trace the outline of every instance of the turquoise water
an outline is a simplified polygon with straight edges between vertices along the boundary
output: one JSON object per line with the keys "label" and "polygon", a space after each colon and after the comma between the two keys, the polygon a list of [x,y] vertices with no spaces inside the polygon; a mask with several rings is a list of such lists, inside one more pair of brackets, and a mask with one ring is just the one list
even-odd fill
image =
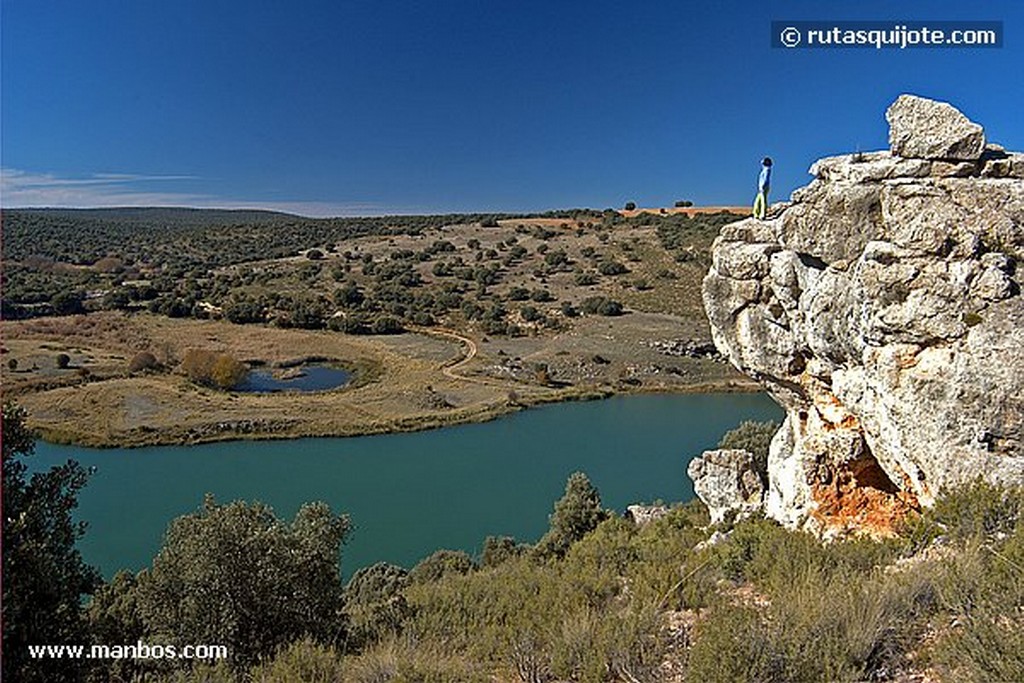
{"label": "turquoise water", "polygon": [[212,492],[218,501],[259,500],[272,506],[279,517],[291,518],[303,502],[321,500],[351,516],[355,528],[343,552],[342,567],[345,574],[380,560],[408,566],[441,547],[478,552],[486,535],[509,535],[532,543],[547,529],[547,518],[573,470],[585,471],[601,493],[605,506],[620,511],[635,501],[687,501],[694,495],[685,471],[689,458],[715,445],[722,434],[744,420],[781,420],[782,410],[765,395],[716,394],[712,395],[644,395],[539,407],[490,422],[413,433],[351,438],[328,438],[102,450],[38,443],[32,469],[45,468],[71,458],[97,470],[81,493],[78,516],[90,525],[79,545],[85,559],[109,577],[120,568],[137,570],[149,565],[170,519],[200,508],[205,492]]}
{"label": "turquoise water", "polygon": [[351,376],[349,372],[342,369],[317,365],[309,365],[302,368],[302,375],[295,377],[281,379],[274,377],[270,371],[251,370],[244,381],[239,384],[234,390],[239,392],[260,393],[268,393],[280,391],[288,391],[311,392],[329,390],[342,386],[348,382]]}

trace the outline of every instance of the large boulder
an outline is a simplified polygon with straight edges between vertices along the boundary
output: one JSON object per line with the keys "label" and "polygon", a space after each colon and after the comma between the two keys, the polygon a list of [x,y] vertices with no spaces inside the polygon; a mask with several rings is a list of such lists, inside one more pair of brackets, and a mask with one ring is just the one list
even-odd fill
{"label": "large boulder", "polygon": [[889,140],[892,153],[901,157],[928,159],[976,160],[980,158],[985,148],[985,138],[982,126],[972,122],[949,103],[939,102],[904,93],[886,111],[886,118],[890,126]]}
{"label": "large boulder", "polygon": [[711,524],[722,522],[730,512],[735,512],[739,518],[762,508],[764,488],[761,478],[755,468],[753,455],[748,451],[741,449],[719,449],[706,451],[689,462],[688,474],[693,481],[695,494],[708,506]]}
{"label": "large boulder", "polygon": [[883,534],[908,510],[930,504],[939,490],[979,477],[995,482],[1024,484],[1024,299],[1021,295],[1021,261],[1024,257],[1024,157],[990,145],[980,154],[985,134],[948,105],[902,95],[889,110],[895,150],[820,159],[810,168],[814,177],[772,221],[748,219],[724,227],[713,247],[713,263],[703,283],[703,297],[715,344],[737,368],[761,382],[787,414],[769,449],[766,514],[785,523],[825,532],[866,528]]}

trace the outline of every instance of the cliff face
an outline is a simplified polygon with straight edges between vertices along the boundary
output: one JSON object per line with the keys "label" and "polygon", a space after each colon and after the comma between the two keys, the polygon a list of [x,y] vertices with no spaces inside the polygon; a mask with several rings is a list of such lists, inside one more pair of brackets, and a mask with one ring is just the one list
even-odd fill
{"label": "cliff face", "polygon": [[949,105],[903,95],[888,110],[891,150],[821,159],[809,169],[814,178],[766,221],[748,219],[726,226],[713,246],[713,264],[703,283],[703,296],[715,343],[737,368],[759,381],[786,410],[786,419],[770,445],[766,514],[786,524],[828,533],[852,527],[883,532],[908,508],[930,504],[941,488],[980,476],[996,482],[1024,482],[1024,305],[1017,266],[1024,256],[1024,154],[1011,154],[985,142],[984,131]]}

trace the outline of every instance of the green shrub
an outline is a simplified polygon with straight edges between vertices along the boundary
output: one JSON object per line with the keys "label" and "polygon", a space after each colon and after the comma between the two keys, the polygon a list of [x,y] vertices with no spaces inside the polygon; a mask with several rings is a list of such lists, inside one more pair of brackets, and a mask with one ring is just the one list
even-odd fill
{"label": "green shrub", "polygon": [[409,583],[408,571],[398,566],[381,562],[360,569],[352,576],[345,588],[344,599],[344,610],[348,620],[351,643],[358,648],[400,633],[405,621],[411,614],[403,592]]}
{"label": "green shrub", "polygon": [[458,683],[490,683],[494,680],[483,668],[445,647],[431,643],[404,638],[394,638],[379,644],[356,657],[346,658],[344,678],[331,680],[340,683]]}
{"label": "green shrub", "polygon": [[611,276],[620,275],[629,272],[625,265],[620,262],[613,260],[607,260],[609,261],[604,261],[598,265],[598,271],[603,275]]}
{"label": "green shrub", "polygon": [[1024,512],[1024,487],[1004,488],[978,479],[937,498],[934,507],[925,514],[925,518],[954,539],[963,540],[978,537],[989,538],[996,535],[1012,533],[1019,523]]}
{"label": "green shrub", "polygon": [[739,426],[725,433],[718,443],[718,448],[725,449],[745,449],[754,456],[754,466],[765,484],[767,484],[767,463],[770,444],[774,435],[779,428],[779,423],[772,421],[761,422],[751,421],[742,421]]}
{"label": "green shrub", "polygon": [[536,549],[541,556],[563,557],[573,543],[581,539],[608,517],[608,513],[602,508],[600,495],[583,472],[575,472],[568,478],[563,496],[555,503],[553,512],[549,519],[550,523],[548,531],[538,543]]}
{"label": "green shrub", "polygon": [[744,606],[723,602],[715,606],[697,626],[694,644],[689,654],[687,678],[708,683],[731,683],[781,681],[772,656],[767,628],[757,610]]}
{"label": "green shrub", "polygon": [[517,543],[514,538],[507,536],[487,536],[484,541],[480,559],[480,566],[487,568],[495,567],[505,562],[520,556],[525,552],[526,547]]}
{"label": "green shrub", "polygon": [[418,563],[409,573],[408,578],[409,582],[414,584],[438,581],[445,576],[451,574],[466,574],[476,569],[476,564],[468,554],[463,551],[442,549],[435,552]]}
{"label": "green shrub", "polygon": [[308,638],[304,638],[281,648],[270,661],[256,666],[251,670],[249,679],[253,683],[341,683],[344,679],[344,669],[341,658],[334,648],[317,643]]}
{"label": "green shrub", "polygon": [[584,313],[592,315],[596,314],[604,316],[617,316],[623,314],[623,308],[621,303],[603,296],[595,296],[584,299],[581,303],[581,309]]}
{"label": "green shrub", "polygon": [[233,667],[240,671],[297,639],[308,635],[326,643],[344,636],[343,595],[338,564],[341,546],[350,527],[347,516],[334,516],[325,503],[304,504],[290,523],[279,521],[267,505],[239,502],[219,506],[209,495],[200,511],[174,519],[168,527],[163,546],[153,561],[152,568],[139,574],[134,596],[148,635],[174,643],[214,643],[228,646]]}

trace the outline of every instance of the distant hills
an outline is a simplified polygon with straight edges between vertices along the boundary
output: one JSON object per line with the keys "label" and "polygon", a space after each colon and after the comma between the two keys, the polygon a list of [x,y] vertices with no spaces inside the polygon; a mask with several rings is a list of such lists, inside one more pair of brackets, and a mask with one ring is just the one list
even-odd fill
{"label": "distant hills", "polygon": [[97,220],[144,226],[171,225],[182,227],[195,227],[274,223],[287,220],[310,220],[306,217],[275,211],[242,209],[238,210],[178,207],[121,207],[99,208],[10,208],[4,207],[3,214],[15,212],[27,215],[34,215],[57,219],[86,220]]}

